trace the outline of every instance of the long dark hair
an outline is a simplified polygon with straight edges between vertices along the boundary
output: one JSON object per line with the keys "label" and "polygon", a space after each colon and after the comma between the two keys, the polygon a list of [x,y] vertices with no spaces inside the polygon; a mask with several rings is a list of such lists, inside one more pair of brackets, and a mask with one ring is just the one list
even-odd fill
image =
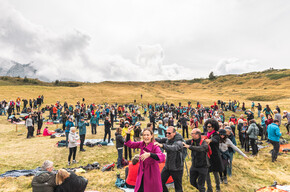
{"label": "long dark hair", "polygon": [[222,143],[225,143],[227,138],[228,138],[228,135],[224,135],[224,138],[220,137],[220,141],[218,142]]}

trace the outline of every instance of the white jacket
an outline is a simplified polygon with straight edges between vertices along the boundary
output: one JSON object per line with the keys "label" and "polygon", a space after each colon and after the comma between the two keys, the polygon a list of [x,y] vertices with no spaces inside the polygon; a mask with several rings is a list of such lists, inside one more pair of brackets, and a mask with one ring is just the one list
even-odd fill
{"label": "white jacket", "polygon": [[68,147],[70,148],[77,147],[77,142],[79,139],[79,135],[75,132],[76,133],[70,132],[69,135],[68,140],[69,138],[69,142]]}

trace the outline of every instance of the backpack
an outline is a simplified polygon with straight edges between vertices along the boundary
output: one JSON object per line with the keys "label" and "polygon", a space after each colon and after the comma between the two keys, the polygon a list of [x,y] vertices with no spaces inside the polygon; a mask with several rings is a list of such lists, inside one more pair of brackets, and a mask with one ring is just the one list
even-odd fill
{"label": "backpack", "polygon": [[58,142],[57,145],[59,147],[65,147],[66,145],[66,141],[64,140],[62,140]]}
{"label": "backpack", "polygon": [[102,172],[107,171],[114,170],[112,169],[116,166],[115,165],[113,162],[112,164],[108,164],[104,165],[102,169],[101,168]]}

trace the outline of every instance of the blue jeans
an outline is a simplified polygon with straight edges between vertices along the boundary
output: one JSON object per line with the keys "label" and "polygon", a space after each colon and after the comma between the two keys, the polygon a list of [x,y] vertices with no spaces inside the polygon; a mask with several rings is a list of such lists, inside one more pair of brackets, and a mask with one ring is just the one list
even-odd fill
{"label": "blue jeans", "polygon": [[118,155],[117,164],[117,168],[122,168],[122,164],[123,154],[123,148],[119,149],[118,150]]}
{"label": "blue jeans", "polygon": [[261,111],[262,110],[258,110],[258,117],[260,117]]}
{"label": "blue jeans", "polygon": [[69,132],[65,132],[66,138],[66,148],[68,145],[68,140]]}
{"label": "blue jeans", "polygon": [[230,161],[227,168],[227,173],[229,176],[230,178],[232,175],[232,168],[233,154],[235,154],[231,152],[229,153],[230,155]]}

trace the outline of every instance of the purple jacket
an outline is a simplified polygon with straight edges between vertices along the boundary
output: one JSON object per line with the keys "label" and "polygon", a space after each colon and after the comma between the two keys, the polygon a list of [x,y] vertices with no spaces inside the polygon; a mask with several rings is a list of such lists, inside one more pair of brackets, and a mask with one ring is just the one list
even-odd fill
{"label": "purple jacket", "polygon": [[134,192],[138,192],[139,189],[141,184],[142,178],[144,176],[143,180],[144,192],[162,192],[163,190],[162,185],[161,176],[158,163],[161,163],[165,161],[165,156],[161,151],[159,147],[154,145],[153,142],[149,143],[146,147],[145,142],[142,141],[138,142],[133,142],[130,140],[125,143],[126,147],[135,148],[139,148],[141,149],[140,156],[145,152],[153,153],[157,155],[159,157],[159,161],[155,160],[150,157],[148,158],[144,161],[141,160],[141,157],[139,160],[140,164],[139,168],[135,187]]}

